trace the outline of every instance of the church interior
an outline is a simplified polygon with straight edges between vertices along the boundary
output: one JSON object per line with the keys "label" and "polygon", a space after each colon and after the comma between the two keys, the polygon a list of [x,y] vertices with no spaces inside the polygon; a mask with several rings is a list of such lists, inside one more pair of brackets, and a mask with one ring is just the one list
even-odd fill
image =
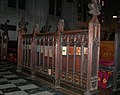
{"label": "church interior", "polygon": [[0,95],[120,95],[120,58],[120,44],[119,40],[120,32],[119,12],[120,8],[118,4],[112,0],[0,0]]}

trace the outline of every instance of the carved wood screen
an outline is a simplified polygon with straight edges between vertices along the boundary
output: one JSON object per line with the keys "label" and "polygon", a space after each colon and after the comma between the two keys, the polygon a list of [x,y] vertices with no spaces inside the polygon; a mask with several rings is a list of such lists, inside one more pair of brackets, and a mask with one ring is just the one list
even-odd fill
{"label": "carved wood screen", "polygon": [[56,87],[65,85],[85,94],[87,93],[91,93],[92,91],[97,90],[98,84],[98,78],[99,58],[99,54],[100,34],[100,25],[97,19],[97,17],[93,17],[91,21],[89,22],[89,26],[88,30],[80,30],[64,31],[63,25],[65,25],[63,23],[58,25],[58,28],[57,32],[47,33],[39,33],[35,34],[33,31],[33,34],[20,34],[18,44],[18,67],[20,68],[24,68],[22,67],[29,69],[32,74],[32,76],[39,75],[37,74],[42,75],[42,77],[48,78],[48,80],[52,79]]}

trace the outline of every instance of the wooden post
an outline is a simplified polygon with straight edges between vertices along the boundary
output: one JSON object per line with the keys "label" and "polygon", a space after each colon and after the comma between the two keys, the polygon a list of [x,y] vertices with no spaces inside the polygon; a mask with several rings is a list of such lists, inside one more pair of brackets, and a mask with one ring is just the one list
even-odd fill
{"label": "wooden post", "polygon": [[60,46],[61,32],[64,31],[64,20],[62,19],[63,20],[59,20],[58,25],[57,29],[58,27],[57,32],[58,36],[57,34],[56,46],[55,46],[56,48],[55,51],[56,49],[55,54],[55,86],[57,89],[60,85],[60,54],[61,56],[60,52],[61,48],[60,47],[62,46]]}
{"label": "wooden post", "polygon": [[34,78],[35,76],[35,68],[37,60],[36,62],[37,55],[36,52],[36,43],[35,38],[37,33],[38,35],[38,25],[36,23],[34,26],[32,36],[33,34],[31,45],[31,52],[32,50],[31,55],[31,77]]}
{"label": "wooden post", "polygon": [[88,36],[89,40],[88,46],[89,50],[88,60],[87,75],[87,87],[86,91],[87,91],[87,95],[89,95],[88,93],[93,93],[91,94],[96,93],[97,93],[98,85],[98,78],[99,62],[99,58],[100,42],[100,24],[97,18],[97,16],[95,16],[90,20],[89,25],[89,32]]}
{"label": "wooden post", "polygon": [[18,34],[18,59],[17,68],[17,72],[21,72],[21,65],[23,62],[23,45],[22,34],[23,36],[26,32],[25,27],[25,23],[24,18],[21,18],[21,20],[19,24],[20,31],[19,29]]}
{"label": "wooden post", "polygon": [[99,56],[100,44],[99,46],[100,42],[100,24],[98,20],[97,15],[101,14],[100,13],[99,10],[100,6],[97,4],[97,0],[92,0],[92,4],[91,2],[88,6],[90,9],[89,13],[93,15],[92,19],[90,20],[89,24],[88,39],[89,37],[88,42],[89,40],[88,45],[89,50],[88,55],[88,60],[87,75],[87,84],[86,91],[85,95],[91,95],[99,93],[97,92],[98,86],[98,78],[99,62]]}
{"label": "wooden post", "polygon": [[21,72],[21,65],[23,62],[23,42],[22,35],[23,35],[27,32],[22,28],[17,32],[19,32],[18,35],[18,59],[17,68],[17,72]]}

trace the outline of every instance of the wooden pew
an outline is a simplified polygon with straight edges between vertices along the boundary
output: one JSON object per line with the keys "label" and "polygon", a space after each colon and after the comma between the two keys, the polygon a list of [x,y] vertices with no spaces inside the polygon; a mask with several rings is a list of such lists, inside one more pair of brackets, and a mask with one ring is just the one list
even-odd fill
{"label": "wooden pew", "polygon": [[7,32],[3,32],[2,34],[1,45],[1,61],[6,61],[7,59],[7,51],[9,36],[8,38],[8,33]]}
{"label": "wooden pew", "polygon": [[[103,88],[105,89],[109,87],[113,88],[112,89],[111,93],[109,94],[112,95],[119,95],[120,93],[120,67],[119,69],[120,63],[120,51],[119,53],[120,49],[120,28],[119,26],[115,34],[115,41],[102,41],[100,47],[101,45],[100,63],[100,70],[98,74],[99,74],[98,77],[98,85]],[[102,81],[102,85],[101,83]]]}
{"label": "wooden pew", "polygon": [[98,86],[105,89],[112,87],[112,81],[113,69],[115,64],[114,60],[115,54],[115,41],[101,41],[100,46],[100,57],[99,62],[100,68],[98,78]]}
{"label": "wooden pew", "polygon": [[15,41],[10,41],[9,39],[8,43],[7,52],[7,61],[16,63],[17,61],[17,43],[19,42]]}
{"label": "wooden pew", "polygon": [[96,16],[90,20],[89,24],[89,28],[84,30],[77,30],[65,31],[64,28],[64,24],[63,20],[59,20],[57,28],[58,26],[57,32],[45,33],[38,33],[37,29],[33,30],[33,34],[26,34],[22,28],[21,28],[19,32],[18,43],[18,68],[22,70],[24,70],[21,68],[25,68],[26,71],[28,68],[32,76],[39,76],[44,79],[51,80],[53,84],[57,87],[61,86],[82,94],[86,95],[93,94],[97,93],[98,83],[98,75],[97,77],[99,66],[99,54],[100,34],[100,25]]}

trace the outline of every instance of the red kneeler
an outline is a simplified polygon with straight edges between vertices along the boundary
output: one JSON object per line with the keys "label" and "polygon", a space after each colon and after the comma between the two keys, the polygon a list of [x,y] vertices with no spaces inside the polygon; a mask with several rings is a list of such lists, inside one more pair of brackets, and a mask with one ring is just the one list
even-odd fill
{"label": "red kneeler", "polygon": [[99,69],[98,76],[98,85],[100,88],[102,80],[104,73],[100,70]]}
{"label": "red kneeler", "polygon": [[107,71],[99,71],[98,76],[98,86],[104,89],[107,89],[107,84],[108,86],[109,79],[112,75],[112,73]]}

